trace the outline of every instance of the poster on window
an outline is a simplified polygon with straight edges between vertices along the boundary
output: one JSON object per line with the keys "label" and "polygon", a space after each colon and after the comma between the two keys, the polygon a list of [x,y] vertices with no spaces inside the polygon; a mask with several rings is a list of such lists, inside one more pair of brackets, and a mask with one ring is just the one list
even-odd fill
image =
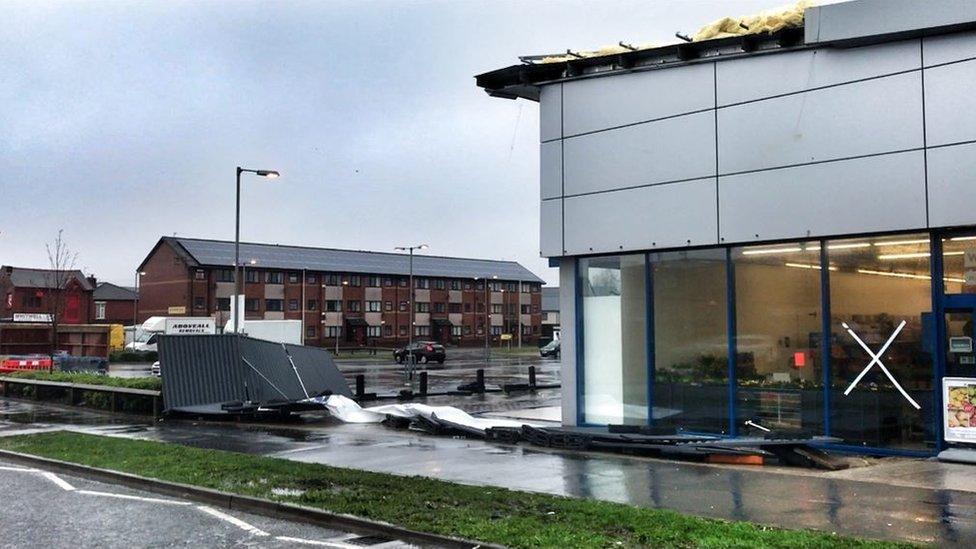
{"label": "poster on window", "polygon": [[943,378],[944,426],[944,439],[949,442],[976,443],[976,378],[947,378]]}

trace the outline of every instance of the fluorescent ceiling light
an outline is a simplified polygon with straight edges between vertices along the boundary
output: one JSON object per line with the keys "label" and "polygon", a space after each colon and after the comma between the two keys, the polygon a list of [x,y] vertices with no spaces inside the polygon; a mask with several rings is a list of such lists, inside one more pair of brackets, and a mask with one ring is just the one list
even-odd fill
{"label": "fluorescent ceiling light", "polygon": [[[903,273],[862,269],[858,269],[857,272],[862,274],[866,274],[891,277],[912,279],[921,280],[929,280],[932,278],[928,275],[922,275],[907,273]],[[963,283],[966,281],[962,278],[944,277],[943,281]]]}
{"label": "fluorescent ceiling light", "polygon": [[839,249],[845,249],[864,248],[872,246],[870,243],[862,242],[860,243],[832,244],[828,244],[828,250]]}
{"label": "fluorescent ceiling light", "polygon": [[892,246],[905,245],[929,243],[929,239],[915,239],[911,240],[890,241],[880,242],[876,242],[872,244],[875,246],[881,247],[886,246]]}
{"label": "fluorescent ceiling light", "polygon": [[[820,270],[821,266],[818,264],[794,263],[788,262],[784,265],[788,267],[799,268]],[[834,266],[829,266],[828,269],[830,271],[836,271],[838,267]]]}
{"label": "fluorescent ceiling light", "polygon": [[924,258],[930,257],[930,252],[918,252],[916,253],[886,254],[878,255],[878,259],[885,260],[907,259]]}
{"label": "fluorescent ceiling light", "polygon": [[949,239],[952,241],[963,241],[976,240],[976,236],[964,236],[962,237],[953,237]]}

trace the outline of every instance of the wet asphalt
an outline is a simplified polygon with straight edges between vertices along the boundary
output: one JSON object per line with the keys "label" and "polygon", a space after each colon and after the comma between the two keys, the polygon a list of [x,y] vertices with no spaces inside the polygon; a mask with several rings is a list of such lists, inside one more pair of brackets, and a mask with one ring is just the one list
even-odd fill
{"label": "wet asphalt", "polygon": [[[291,424],[263,425],[223,422],[164,421],[157,423],[132,422],[121,417],[45,405],[0,400],[0,436],[33,428],[44,429],[66,427],[86,432],[169,442],[404,475],[419,475],[475,485],[495,486],[669,509],[700,516],[747,521],[789,528],[806,528],[846,535],[917,542],[950,547],[976,547],[976,470],[966,465],[943,464],[929,460],[886,460],[848,471],[828,472],[770,466],[760,467],[726,466],[625,456],[541,449],[522,445],[499,445],[477,440],[433,436],[375,425],[345,425],[319,413],[306,414]],[[507,396],[500,394],[440,398],[436,404],[453,404],[472,413],[558,406],[559,389]],[[403,383],[403,373],[392,367],[363,364],[341,364],[347,376],[363,368],[376,385]],[[528,362],[524,358],[492,364],[489,369],[513,380],[521,379]],[[446,387],[463,380],[480,365],[459,363],[455,372],[444,370],[443,382]],[[559,363],[531,360],[555,380]]]}

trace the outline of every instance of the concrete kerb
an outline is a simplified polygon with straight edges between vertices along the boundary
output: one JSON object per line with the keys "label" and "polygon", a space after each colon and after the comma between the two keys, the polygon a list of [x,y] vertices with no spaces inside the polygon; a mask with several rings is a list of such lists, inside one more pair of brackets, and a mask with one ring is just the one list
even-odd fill
{"label": "concrete kerb", "polygon": [[328,528],[350,531],[362,534],[384,534],[401,540],[442,547],[462,549],[503,549],[503,546],[483,543],[446,536],[410,530],[396,525],[294,504],[278,502],[255,497],[232,494],[212,489],[159,480],[141,476],[6,450],[0,450],[0,458],[19,464],[42,468],[55,472],[72,475],[193,501],[281,520],[298,521]]}

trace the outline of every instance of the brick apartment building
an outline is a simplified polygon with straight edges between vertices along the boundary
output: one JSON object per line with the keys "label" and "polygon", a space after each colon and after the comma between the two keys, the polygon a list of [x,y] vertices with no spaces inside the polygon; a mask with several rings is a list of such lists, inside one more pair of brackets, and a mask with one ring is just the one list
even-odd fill
{"label": "brick apartment building", "polygon": [[[87,277],[79,270],[57,272],[52,270],[1,266],[0,271],[0,293],[3,297],[0,320],[12,320],[16,314],[34,314],[43,315],[50,314],[54,309],[52,301],[62,292],[64,293],[63,309],[60,320],[61,324],[83,324],[89,322],[92,311],[92,295],[96,282],[93,277]],[[64,282],[63,289],[58,288]]]}
{"label": "brick apartment building", "polygon": [[[244,271],[245,319],[303,319],[306,344],[332,346],[338,341],[342,347],[367,345],[394,346],[408,342],[410,324],[408,255],[402,254],[249,243],[242,243],[240,256]],[[483,345],[486,332],[496,344],[506,333],[518,342],[520,328],[524,345],[538,342],[541,329],[541,285],[545,282],[517,262],[414,255],[414,338],[434,340],[455,345]],[[221,327],[229,318],[230,303],[234,292],[234,242],[176,237],[162,237],[137,269],[141,274],[138,317],[141,322],[151,316],[214,316]]]}
{"label": "brick apartment building", "polygon": [[106,282],[100,282],[93,292],[92,323],[109,323],[131,325],[134,319],[137,294],[133,288],[121,286]]}

